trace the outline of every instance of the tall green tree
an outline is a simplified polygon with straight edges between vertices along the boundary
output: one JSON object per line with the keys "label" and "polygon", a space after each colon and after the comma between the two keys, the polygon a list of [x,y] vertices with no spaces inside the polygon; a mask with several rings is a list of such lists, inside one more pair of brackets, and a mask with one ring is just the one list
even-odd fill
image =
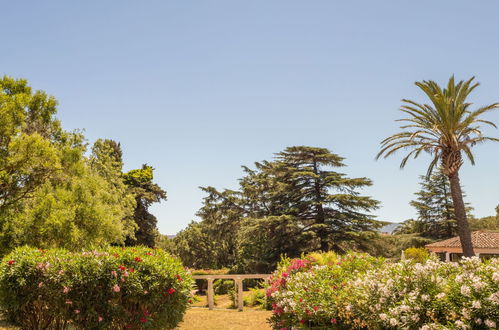
{"label": "tall green tree", "polygon": [[133,216],[137,229],[133,236],[128,237],[126,241],[126,245],[144,245],[150,247],[154,247],[157,236],[157,218],[149,212],[149,208],[153,203],[157,203],[166,200],[167,196],[166,192],[160,186],[153,182],[153,167],[144,164],[141,169],[134,169],[124,174],[124,182],[129,187],[130,191],[135,197],[136,204]]}
{"label": "tall green tree", "polygon": [[5,76],[0,81],[0,215],[13,209],[23,200],[31,197],[34,191],[49,178],[57,176],[62,167],[61,158],[66,156],[60,153],[68,150],[61,150],[60,146],[69,136],[62,131],[59,121],[55,117],[57,101],[42,91],[33,91],[26,80],[18,80]]}
{"label": "tall green tree", "polygon": [[476,164],[471,148],[478,144],[489,141],[499,141],[495,138],[482,136],[481,124],[496,126],[492,122],[482,119],[482,115],[499,107],[498,103],[481,107],[475,110],[470,109],[472,104],[467,99],[469,95],[479,84],[473,82],[474,77],[466,81],[455,82],[454,77],[450,77],[446,88],[441,88],[435,81],[424,81],[415,83],[425,94],[430,100],[429,104],[421,104],[411,100],[403,99],[404,104],[400,109],[409,117],[399,120],[408,124],[401,126],[402,131],[383,140],[377,158],[389,156],[402,149],[412,149],[403,159],[399,167],[403,168],[411,157],[417,158],[422,152],[428,152],[433,158],[428,169],[428,177],[439,162],[443,172],[449,178],[451,191],[461,244],[465,256],[473,256],[474,252],[460,182],[459,171],[463,163],[463,154],[468,158],[472,165]]}
{"label": "tall green tree", "polygon": [[[225,190],[219,191],[212,187],[201,188],[208,194],[198,214],[201,220],[196,226],[196,236],[200,233],[212,238],[217,248],[212,257],[220,267],[233,267],[236,263],[239,271],[270,271],[280,259],[282,253],[294,258],[302,253],[317,250],[339,250],[344,243],[359,239],[361,232],[369,231],[373,232],[380,225],[369,212],[377,208],[378,202],[369,197],[360,195],[359,190],[371,184],[368,178],[351,178],[333,169],[344,166],[343,158],[323,148],[299,146],[287,148],[276,155],[272,161],[256,162],[254,168],[243,167],[245,175],[240,180],[239,190]],[[187,244],[185,239],[179,249],[193,253],[199,246]],[[207,253],[205,247],[198,255]],[[174,241],[181,239],[176,237]]]}
{"label": "tall green tree", "polygon": [[320,241],[320,250],[325,251],[332,249],[338,249],[341,241],[354,239],[357,232],[374,231],[379,224],[370,213],[378,207],[379,202],[367,196],[361,196],[357,190],[372,185],[371,179],[363,178],[349,178],[345,174],[334,171],[335,168],[344,167],[343,158],[331,152],[327,149],[303,146],[298,146],[287,148],[276,155],[276,161],[278,165],[278,170],[289,174],[282,180],[287,183],[287,201],[290,207],[287,213],[296,217],[307,230],[314,232]]}
{"label": "tall green tree", "polygon": [[3,77],[0,81],[0,255],[17,246],[27,244],[41,248],[62,247],[74,250],[113,243],[122,245],[126,236],[134,233],[134,222],[129,221],[135,204],[134,197],[128,192],[121,175],[121,161],[116,162],[111,152],[101,140],[95,144],[91,155],[87,156],[86,141],[81,133],[64,131],[56,117],[57,107],[56,99],[42,91],[33,91],[26,80]]}
{"label": "tall green tree", "polygon": [[[410,202],[410,205],[416,209],[418,214],[417,222],[418,222],[417,231],[412,233],[417,233],[424,237],[435,239],[444,239],[452,237],[457,234],[457,225],[451,193],[450,184],[448,179],[440,169],[429,176],[421,176],[421,183],[420,181],[421,190],[415,193],[417,199]],[[466,210],[468,218],[472,208],[466,205]]]}

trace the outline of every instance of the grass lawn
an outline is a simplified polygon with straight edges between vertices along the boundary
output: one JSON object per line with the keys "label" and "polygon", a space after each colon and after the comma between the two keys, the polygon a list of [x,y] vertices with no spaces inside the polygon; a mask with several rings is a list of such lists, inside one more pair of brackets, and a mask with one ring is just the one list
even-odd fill
{"label": "grass lawn", "polygon": [[266,319],[271,316],[271,312],[269,311],[258,310],[245,308],[244,312],[239,312],[235,310],[217,309],[213,310],[209,310],[205,308],[198,308],[194,307],[189,309],[184,317],[184,321],[180,324],[179,329],[182,330],[195,330],[197,329],[204,330],[260,330],[271,329],[267,323]]}

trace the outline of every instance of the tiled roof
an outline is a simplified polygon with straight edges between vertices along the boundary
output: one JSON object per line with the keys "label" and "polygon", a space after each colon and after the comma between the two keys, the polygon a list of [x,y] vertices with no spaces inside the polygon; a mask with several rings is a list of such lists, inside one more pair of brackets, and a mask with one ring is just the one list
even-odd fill
{"label": "tiled roof", "polygon": [[[472,239],[472,243],[474,248],[499,248],[499,232],[492,232],[476,231],[471,233]],[[456,247],[460,248],[461,244],[459,238],[460,237],[454,237],[449,239],[425,245],[428,247]]]}

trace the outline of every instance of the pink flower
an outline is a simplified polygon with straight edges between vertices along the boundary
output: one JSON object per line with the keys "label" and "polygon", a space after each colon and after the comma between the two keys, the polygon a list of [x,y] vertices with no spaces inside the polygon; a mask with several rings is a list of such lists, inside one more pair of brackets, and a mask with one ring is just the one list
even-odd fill
{"label": "pink flower", "polygon": [[114,285],[113,287],[113,291],[116,292],[120,292],[120,287],[118,285]]}
{"label": "pink flower", "polygon": [[77,314],[81,313],[80,312],[80,310],[77,309],[73,311],[76,313]]}
{"label": "pink flower", "polygon": [[332,320],[331,318],[331,323],[334,324],[338,323],[337,322],[337,321],[334,317]]}
{"label": "pink flower", "polygon": [[117,277],[117,272],[113,270],[112,272],[111,270],[111,274],[115,277]]}
{"label": "pink flower", "polygon": [[146,290],[144,290],[144,294],[148,294],[149,292]]}
{"label": "pink flower", "polygon": [[65,274],[64,273],[64,270],[60,269],[62,270],[59,270],[58,274],[61,275]]}
{"label": "pink flower", "polygon": [[14,260],[10,260],[6,263],[8,263],[8,265],[12,265],[16,262]]}
{"label": "pink flower", "polygon": [[143,317],[141,317],[140,320],[141,323],[146,323],[147,322],[147,318]]}
{"label": "pink flower", "polygon": [[123,276],[125,277],[129,276],[128,272],[126,270],[123,272]]}
{"label": "pink flower", "polygon": [[167,290],[168,295],[169,294],[173,294],[176,290],[173,288],[171,288]]}
{"label": "pink flower", "polygon": [[139,257],[135,257],[134,261],[135,260],[137,262],[142,262],[142,259]]}
{"label": "pink flower", "polygon": [[101,316],[98,317],[98,322],[101,322],[103,319],[103,317]]}
{"label": "pink flower", "polygon": [[66,299],[65,304],[72,305],[72,301],[71,300],[67,300]]}
{"label": "pink flower", "polygon": [[38,287],[39,288],[43,287],[44,283],[43,282],[39,282]]}
{"label": "pink flower", "polygon": [[64,292],[65,294],[69,292],[69,288],[65,286],[64,286],[63,290],[63,294]]}

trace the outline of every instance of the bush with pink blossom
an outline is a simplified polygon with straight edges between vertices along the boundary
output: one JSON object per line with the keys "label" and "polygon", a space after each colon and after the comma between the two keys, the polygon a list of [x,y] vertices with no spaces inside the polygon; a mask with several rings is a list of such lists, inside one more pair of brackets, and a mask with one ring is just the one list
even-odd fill
{"label": "bush with pink blossom", "polygon": [[108,248],[103,250],[79,253],[72,253],[61,249],[41,250],[25,247],[21,247],[4,257],[0,266],[0,306],[4,314],[13,322],[24,328],[37,329],[66,329],[70,328],[103,329],[145,329],[174,328],[182,319],[189,302],[190,291],[193,283],[191,276],[184,268],[179,260],[162,251],[140,247],[132,248]]}
{"label": "bush with pink blossom", "polygon": [[273,305],[273,315],[270,320],[275,329],[313,328],[358,329],[496,329],[499,318],[499,258],[483,262],[476,258],[463,259],[460,263],[445,263],[432,258],[420,263],[409,260],[393,263],[364,255],[350,254],[333,258],[329,252],[328,263],[317,262],[317,258],[306,257],[292,260],[285,259],[270,281],[266,292]]}

